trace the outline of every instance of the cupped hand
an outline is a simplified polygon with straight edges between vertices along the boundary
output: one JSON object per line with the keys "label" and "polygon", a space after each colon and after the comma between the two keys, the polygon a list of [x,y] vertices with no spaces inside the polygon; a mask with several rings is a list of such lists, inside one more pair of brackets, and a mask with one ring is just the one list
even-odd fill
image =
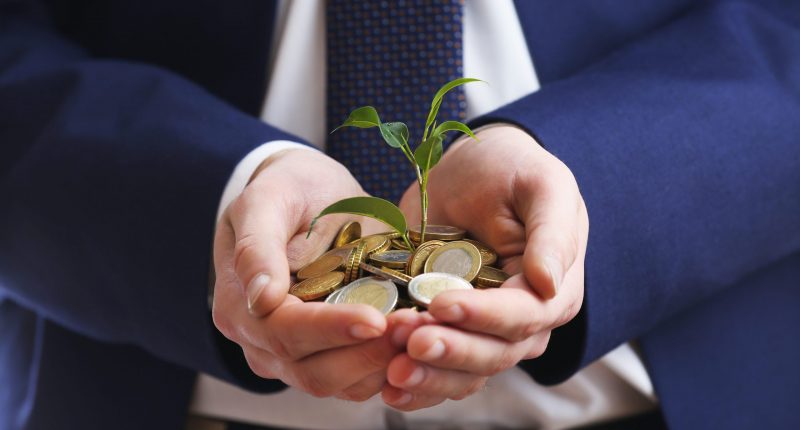
{"label": "cupped hand", "polygon": [[[431,173],[429,183],[429,223],[459,226],[497,251],[502,269],[514,275],[498,289],[449,291],[436,296],[426,313],[399,318],[393,331],[396,345],[406,344],[406,351],[393,358],[388,369],[388,383],[382,394],[386,403],[399,409],[410,410],[432,406],[448,399],[464,398],[482,388],[488,377],[514,366],[521,360],[538,357],[545,351],[552,330],[576,317],[582,303],[584,282],[584,259],[588,235],[588,215],[574,177],[565,165],[541,147],[530,135],[512,126],[498,125],[477,132],[479,142],[461,140],[455,143]],[[413,184],[401,199],[401,206],[412,224],[419,221],[419,192]]]}
{"label": "cupped hand", "polygon": [[[397,351],[383,335],[387,328],[387,321],[383,314],[368,305],[329,305],[324,303],[304,302],[289,294],[290,274],[324,252],[347,217],[339,215],[322,217],[307,240],[306,235],[312,218],[328,205],[341,199],[366,194],[343,166],[321,153],[294,149],[275,154],[261,165],[243,192],[225,211],[217,226],[214,244],[215,288],[212,313],[215,325],[224,336],[240,345],[251,369],[257,376],[276,379],[316,396],[335,396],[357,400],[365,399],[379,392],[384,383],[387,364]],[[375,225],[360,219],[367,230]]]}

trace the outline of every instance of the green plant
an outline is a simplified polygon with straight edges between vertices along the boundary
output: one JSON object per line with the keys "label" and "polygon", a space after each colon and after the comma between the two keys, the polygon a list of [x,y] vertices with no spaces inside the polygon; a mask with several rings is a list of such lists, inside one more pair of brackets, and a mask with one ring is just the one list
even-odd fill
{"label": "green plant", "polygon": [[[444,96],[447,92],[460,85],[481,80],[472,78],[460,78],[447,83],[439,89],[433,98],[420,143],[413,152],[409,143],[409,130],[404,122],[382,122],[375,108],[366,106],[354,109],[344,123],[331,132],[335,132],[343,127],[372,128],[377,126],[386,144],[402,151],[415,170],[420,193],[421,205],[421,242],[424,242],[427,223],[428,201],[427,187],[430,170],[440,161],[443,151],[442,143],[446,133],[452,131],[462,132],[477,140],[473,132],[463,123],[456,121],[445,121],[437,125],[436,118]],[[408,228],[404,215],[397,206],[386,200],[375,197],[353,197],[336,202],[321,211],[319,215],[313,219],[308,232],[309,236],[314,225],[319,218],[328,214],[347,213],[368,216],[383,222],[397,231],[410,249],[414,249],[408,237]]]}

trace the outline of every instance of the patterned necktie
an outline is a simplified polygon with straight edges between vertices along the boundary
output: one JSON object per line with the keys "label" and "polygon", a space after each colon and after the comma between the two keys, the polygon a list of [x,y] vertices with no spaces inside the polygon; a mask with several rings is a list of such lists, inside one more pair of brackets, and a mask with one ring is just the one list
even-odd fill
{"label": "patterned necktie", "polygon": [[[327,97],[327,121],[329,131],[341,124],[353,109],[367,105],[376,107],[382,122],[402,121],[410,128],[410,142],[413,150],[419,142],[433,95],[444,83],[463,76],[462,57],[462,0],[404,0],[391,1],[327,0],[327,60],[328,68]],[[329,136],[327,142],[327,153],[345,165],[368,193],[397,202],[405,190],[416,178],[413,168],[400,150],[385,144],[376,128],[366,129],[344,128]],[[462,88],[458,87],[446,96],[440,109],[439,117],[445,120],[465,119],[466,103]]]}

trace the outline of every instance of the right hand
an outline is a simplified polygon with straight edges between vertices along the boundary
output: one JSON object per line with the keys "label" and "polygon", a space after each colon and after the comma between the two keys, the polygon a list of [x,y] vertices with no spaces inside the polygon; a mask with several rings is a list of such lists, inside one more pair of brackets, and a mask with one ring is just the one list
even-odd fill
{"label": "right hand", "polygon": [[[212,313],[215,325],[227,338],[240,345],[252,371],[261,377],[281,380],[289,385],[316,396],[333,396],[355,400],[364,400],[379,392],[384,384],[387,365],[398,351],[388,340],[386,317],[369,305],[329,305],[317,302],[304,302],[288,293],[290,274],[325,251],[345,220],[353,217],[333,215],[320,218],[308,240],[306,236],[312,218],[327,206],[343,198],[366,195],[358,183],[342,165],[318,152],[294,149],[276,153],[261,165],[243,192],[225,211],[217,226],[214,243],[214,260],[216,279]],[[366,231],[378,226],[359,217]]]}

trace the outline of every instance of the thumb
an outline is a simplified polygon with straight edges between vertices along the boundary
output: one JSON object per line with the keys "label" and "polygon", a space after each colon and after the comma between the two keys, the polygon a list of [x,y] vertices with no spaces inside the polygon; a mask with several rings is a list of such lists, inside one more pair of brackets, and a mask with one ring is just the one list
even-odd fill
{"label": "thumb", "polygon": [[549,179],[536,184],[534,192],[524,193],[525,197],[520,199],[521,207],[520,219],[525,220],[526,244],[522,262],[525,278],[535,291],[542,297],[546,299],[554,297],[567,272],[574,263],[580,251],[581,232],[579,211],[580,197],[575,186],[573,191],[570,181]]}
{"label": "thumb", "polygon": [[257,190],[247,189],[229,207],[226,213],[234,234],[233,266],[247,302],[249,312],[256,317],[268,314],[285,300],[290,285],[290,274],[286,252],[288,240],[297,228],[291,216],[291,201],[286,202],[285,190],[275,189]]}

